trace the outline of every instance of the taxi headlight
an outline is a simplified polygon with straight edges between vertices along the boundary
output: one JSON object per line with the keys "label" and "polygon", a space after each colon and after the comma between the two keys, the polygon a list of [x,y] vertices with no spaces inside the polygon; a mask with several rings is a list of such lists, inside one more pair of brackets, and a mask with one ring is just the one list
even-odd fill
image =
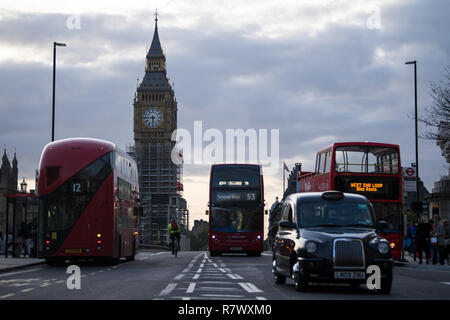
{"label": "taxi headlight", "polygon": [[316,252],[318,248],[317,244],[313,241],[308,241],[305,246],[307,252],[310,253],[314,253]]}
{"label": "taxi headlight", "polygon": [[389,243],[384,241],[382,241],[378,243],[378,250],[381,254],[385,254],[389,252],[390,248]]}

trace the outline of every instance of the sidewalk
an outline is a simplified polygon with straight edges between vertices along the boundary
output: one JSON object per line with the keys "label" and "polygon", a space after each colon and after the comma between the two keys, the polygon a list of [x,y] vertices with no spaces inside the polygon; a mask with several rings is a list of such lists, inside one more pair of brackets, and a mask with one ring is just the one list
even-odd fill
{"label": "sidewalk", "polygon": [[439,262],[437,264],[433,265],[431,258],[429,261],[429,264],[426,264],[426,260],[424,256],[421,264],[419,264],[419,260],[417,257],[415,262],[413,256],[406,252],[405,253],[405,258],[406,262],[404,262],[394,261],[394,264],[398,266],[402,266],[414,268],[427,269],[433,270],[448,271],[450,272],[450,266],[447,262],[443,265],[440,265]]}
{"label": "sidewalk", "polygon": [[38,265],[45,263],[45,259],[33,258],[13,258],[9,256],[6,259],[3,254],[1,257],[0,255],[0,273],[11,271]]}

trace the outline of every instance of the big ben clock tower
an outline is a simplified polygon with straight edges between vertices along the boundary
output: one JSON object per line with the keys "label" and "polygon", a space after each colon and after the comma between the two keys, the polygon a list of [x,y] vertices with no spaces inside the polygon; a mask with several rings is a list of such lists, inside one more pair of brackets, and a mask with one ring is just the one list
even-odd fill
{"label": "big ben clock tower", "polygon": [[135,147],[134,151],[138,166],[141,204],[143,211],[139,220],[141,241],[145,243],[167,243],[167,228],[170,217],[174,217],[187,231],[188,225],[186,202],[181,195],[183,187],[181,182],[182,170],[182,165],[174,164],[171,159],[171,151],[175,144],[171,139],[172,133],[177,127],[177,103],[173,89],[167,77],[166,66],[166,58],[161,47],[158,31],[158,18],[156,13],[155,28],[152,42],[146,58],[145,75],[137,89],[134,100],[134,135]]}

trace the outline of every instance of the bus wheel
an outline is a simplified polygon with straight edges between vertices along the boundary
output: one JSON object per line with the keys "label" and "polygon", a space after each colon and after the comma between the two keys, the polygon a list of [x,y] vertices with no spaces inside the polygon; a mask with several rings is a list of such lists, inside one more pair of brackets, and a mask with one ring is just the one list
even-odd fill
{"label": "bus wheel", "polygon": [[258,257],[261,256],[261,252],[257,251],[250,251],[252,252],[247,252],[247,256],[254,256]]}
{"label": "bus wheel", "polygon": [[210,255],[211,257],[213,256],[217,256],[220,254],[216,251],[210,251]]}
{"label": "bus wheel", "polygon": [[64,266],[66,261],[64,257],[49,257],[44,259],[47,265],[54,266]]}
{"label": "bus wheel", "polygon": [[135,241],[133,244],[132,251],[131,255],[126,258],[126,261],[134,261],[135,259]]}

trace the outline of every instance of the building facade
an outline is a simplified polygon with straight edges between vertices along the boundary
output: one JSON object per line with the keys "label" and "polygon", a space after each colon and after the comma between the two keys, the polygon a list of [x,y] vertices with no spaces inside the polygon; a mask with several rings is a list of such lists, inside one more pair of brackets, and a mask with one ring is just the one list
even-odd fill
{"label": "building facade", "polygon": [[167,226],[171,217],[176,218],[184,230],[188,230],[188,213],[186,201],[182,196],[183,187],[182,180],[182,163],[173,163],[171,156],[175,141],[171,140],[172,134],[177,127],[177,103],[174,91],[167,76],[166,63],[166,58],[163,52],[159,38],[158,27],[158,18],[156,17],[153,39],[150,48],[146,57],[145,74],[136,91],[134,99],[134,146],[129,151],[135,156],[138,166],[141,204],[142,210],[139,223],[140,227],[140,241],[144,244],[167,244]]}

